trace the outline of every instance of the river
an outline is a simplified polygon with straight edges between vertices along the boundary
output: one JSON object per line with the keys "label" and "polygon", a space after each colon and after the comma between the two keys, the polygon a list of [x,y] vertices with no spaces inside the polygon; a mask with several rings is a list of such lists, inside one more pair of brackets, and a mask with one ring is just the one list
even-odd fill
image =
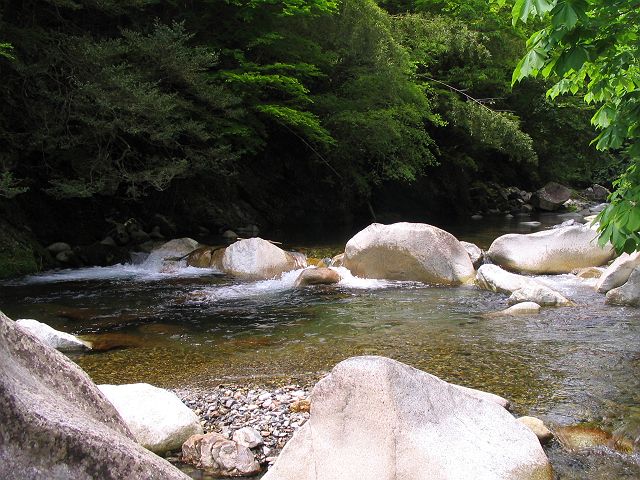
{"label": "river", "polygon": [[[506,296],[470,287],[444,288],[415,283],[357,279],[342,269],[344,279],[339,285],[292,289],[298,271],[285,274],[282,279],[254,282],[238,282],[211,271],[184,267],[167,274],[145,263],[49,272],[2,283],[0,291],[0,308],[11,318],[35,318],[63,331],[82,335],[102,345],[105,351],[71,356],[98,383],[146,382],[169,388],[204,388],[226,382],[269,385],[293,382],[313,383],[338,362],[353,355],[375,354],[391,357],[455,383],[496,393],[511,400],[516,415],[534,415],[552,426],[584,424],[612,432],[626,429],[633,438],[640,430],[640,309],[604,306],[604,296],[594,292],[594,280],[582,280],[572,275],[548,276],[541,279],[578,304],[574,307],[544,308],[540,314],[511,317],[490,317],[485,314],[506,308]],[[640,479],[640,456],[604,448],[568,454],[555,442],[546,449],[558,479]],[[486,248],[494,237],[509,231],[533,231],[516,220],[485,222],[451,228],[460,240],[473,241]],[[549,216],[540,228],[559,220]]]}

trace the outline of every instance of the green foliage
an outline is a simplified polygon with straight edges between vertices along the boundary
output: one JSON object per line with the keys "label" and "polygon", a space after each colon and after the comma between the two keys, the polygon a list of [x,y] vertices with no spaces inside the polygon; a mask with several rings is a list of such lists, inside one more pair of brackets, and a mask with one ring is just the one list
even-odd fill
{"label": "green foliage", "polygon": [[13,47],[10,43],[4,42],[0,42],[0,57],[3,57],[10,60],[14,60],[15,58],[12,53],[13,49]]}
{"label": "green foliage", "polygon": [[579,94],[587,104],[597,104],[599,108],[592,117],[592,124],[601,131],[593,142],[599,150],[624,149],[633,164],[616,183],[617,190],[611,197],[611,206],[599,215],[601,242],[611,241],[618,252],[640,249],[640,238],[637,233],[634,211],[640,209],[640,190],[636,171],[640,158],[640,2],[615,0],[570,1],[566,0],[518,0],[512,9],[514,22],[527,20],[535,15],[543,18],[546,26],[529,37],[527,44],[528,52],[517,65],[513,75],[514,83],[528,76],[554,78],[557,82],[547,91],[551,99],[566,93]]}

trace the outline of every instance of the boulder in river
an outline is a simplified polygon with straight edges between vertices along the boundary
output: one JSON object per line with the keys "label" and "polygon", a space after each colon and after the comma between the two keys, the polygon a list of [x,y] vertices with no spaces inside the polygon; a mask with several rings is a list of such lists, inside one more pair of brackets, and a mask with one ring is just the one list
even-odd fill
{"label": "boulder in river", "polygon": [[631,254],[624,253],[617,258],[602,274],[596,286],[597,291],[601,293],[605,293],[614,288],[620,287],[627,282],[633,270],[640,265],[640,251],[637,251]]}
{"label": "boulder in river", "polygon": [[38,338],[44,344],[63,352],[86,351],[91,349],[90,343],[82,340],[68,333],[56,330],[46,324],[33,319],[18,319],[15,324],[21,329],[29,332]]}
{"label": "boulder in river", "polygon": [[186,258],[187,265],[200,268],[213,268],[222,271],[223,269],[222,259],[224,255],[225,249],[224,247],[220,247],[202,246],[191,252]]}
{"label": "boulder in river", "polygon": [[429,374],[388,358],[367,356],[350,358],[340,363],[314,387],[311,397],[312,407],[310,419],[295,433],[263,480],[356,480],[389,479],[403,480],[452,479],[539,480],[552,478],[551,466],[535,434],[497,404],[474,397]]}
{"label": "boulder in river", "polygon": [[551,274],[568,273],[575,269],[603,265],[613,257],[614,252],[611,246],[601,247],[597,244],[598,233],[587,226],[569,226],[528,234],[508,234],[497,238],[490,247],[487,253],[492,262],[506,269],[523,273],[542,274]]}
{"label": "boulder in river", "polygon": [[235,242],[226,248],[222,261],[224,271],[239,278],[253,280],[269,279],[278,277],[285,272],[306,267],[306,261],[304,255],[297,255],[283,250],[268,241],[256,237]]}
{"label": "boulder in river", "polygon": [[523,301],[525,302],[516,303],[508,308],[504,310],[495,313],[492,315],[522,315],[535,314],[539,313],[541,307],[538,303],[530,301]]}
{"label": "boulder in river", "polygon": [[564,186],[555,182],[550,182],[533,194],[531,198],[531,203],[540,210],[551,211],[557,210],[571,197],[571,190]]}
{"label": "boulder in river", "polygon": [[640,265],[633,270],[626,283],[619,287],[613,289],[608,292],[607,291],[605,303],[611,305],[635,306],[640,308]]}
{"label": "boulder in river", "polygon": [[302,271],[296,280],[294,284],[295,287],[300,287],[314,285],[323,285],[339,283],[341,279],[340,275],[336,270],[325,267],[320,267],[316,268],[308,268]]}
{"label": "boulder in river", "polygon": [[120,385],[99,385],[98,387],[106,397],[114,406],[129,428],[138,442],[144,447],[159,454],[179,448],[191,435],[202,433],[202,428],[195,413],[186,406],[182,402],[174,393],[145,383]]}
{"label": "boulder in river", "polygon": [[472,279],[475,272],[467,251],[453,235],[436,227],[427,224],[402,222],[389,225],[374,223],[351,238],[345,246],[344,266],[357,277],[417,281],[428,283],[451,285],[458,285]]}
{"label": "boulder in river", "polygon": [[495,292],[510,294],[509,303],[511,305],[523,302],[534,302],[540,305],[551,306],[557,306],[572,305],[572,302],[558,292],[544,285],[533,278],[508,272],[496,265],[490,264],[486,264],[481,266],[478,270],[476,278],[476,284],[481,288]]}
{"label": "boulder in river", "polygon": [[0,478],[7,480],[67,480],[121,479],[190,480],[187,476],[166,461],[138,445],[121,417],[86,374],[77,365],[55,350],[43,344],[34,336],[18,328],[15,323],[0,312],[0,447]]}
{"label": "boulder in river", "polygon": [[260,466],[252,452],[246,445],[240,444],[218,433],[212,432],[204,435],[197,434],[190,437],[182,446],[182,461],[194,465],[210,474],[217,476],[247,476],[254,475],[260,472]]}
{"label": "boulder in river", "polygon": [[526,426],[534,432],[542,445],[546,444],[554,438],[553,433],[547,428],[543,421],[535,417],[528,416],[524,416],[517,419],[520,423]]}

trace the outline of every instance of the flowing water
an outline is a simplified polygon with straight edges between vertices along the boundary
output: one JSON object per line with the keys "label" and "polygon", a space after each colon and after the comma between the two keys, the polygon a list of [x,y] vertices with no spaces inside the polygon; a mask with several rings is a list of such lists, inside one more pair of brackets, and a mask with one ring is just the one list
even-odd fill
{"label": "flowing water", "polygon": [[[517,415],[535,415],[553,426],[584,424],[620,433],[633,441],[640,429],[640,313],[638,309],[604,306],[604,297],[594,292],[594,280],[581,280],[572,275],[542,277],[545,282],[576,302],[576,307],[542,309],[541,314],[512,317],[492,317],[485,314],[506,308],[506,296],[469,287],[446,288],[415,283],[357,279],[341,268],[344,279],[339,285],[294,289],[293,284],[299,272],[289,272],[278,280],[239,283],[212,270],[182,268],[162,274],[159,263],[148,258],[144,264],[57,271],[10,281],[0,285],[0,308],[12,318],[34,318],[93,341],[103,351],[71,357],[98,383],[146,382],[165,387],[206,387],[228,382],[269,385],[297,382],[313,383],[340,361],[354,355],[374,354],[391,357],[436,375],[448,381],[496,393],[511,400]],[[640,458],[637,453],[621,452],[605,447],[569,454],[556,443],[547,449],[558,479],[597,479],[640,478]],[[454,230],[460,239],[475,241],[484,248],[499,234],[524,228],[514,221]]]}

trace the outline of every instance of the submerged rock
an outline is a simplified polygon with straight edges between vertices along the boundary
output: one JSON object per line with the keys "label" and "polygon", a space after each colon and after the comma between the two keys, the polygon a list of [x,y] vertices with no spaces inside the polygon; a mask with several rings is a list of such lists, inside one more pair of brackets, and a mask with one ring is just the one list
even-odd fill
{"label": "submerged rock", "polygon": [[518,422],[504,409],[492,402],[481,400],[433,376],[393,360],[381,357],[355,357],[342,362],[314,387],[311,399],[313,407],[310,419],[291,439],[263,480],[361,480],[381,479],[414,480],[442,478],[453,479],[539,480],[552,478],[551,467],[535,435],[526,427]]}
{"label": "submerged rock", "polygon": [[568,273],[575,269],[603,265],[613,257],[614,251],[610,246],[603,248],[597,244],[598,233],[587,226],[570,226],[528,234],[510,234],[504,235],[494,240],[487,253],[492,262],[506,269],[523,273],[546,274]]}
{"label": "submerged rock", "polygon": [[345,247],[344,266],[358,277],[397,280],[406,280],[449,285],[458,285],[471,279],[475,271],[466,250],[454,236],[445,231],[433,226],[425,224],[404,222],[390,225],[372,224],[351,238]]}
{"label": "submerged rock", "polygon": [[33,319],[18,319],[15,324],[21,329],[29,332],[38,338],[44,344],[63,352],[86,351],[91,349],[91,344],[80,339],[73,335],[63,332],[54,329],[48,325]]}
{"label": "submerged rock", "polygon": [[506,309],[495,313],[492,315],[520,315],[535,314],[539,313],[541,307],[538,303],[530,301],[525,301],[523,302],[517,303]]}
{"label": "submerged rock", "polygon": [[213,432],[205,435],[197,434],[189,438],[182,446],[182,461],[194,465],[198,468],[205,470],[210,474],[224,476],[249,476],[260,472],[260,467],[251,451],[247,446],[239,444],[218,433]]}
{"label": "submerged rock", "polygon": [[0,313],[0,424],[0,478],[8,480],[47,480],[65,479],[75,480],[114,479],[186,480],[190,479],[163,459],[153,454],[137,444],[121,417],[84,372],[62,354],[40,342],[36,337],[17,328],[15,323]]}
{"label": "submerged rock", "polygon": [[222,264],[225,272],[240,278],[256,280],[263,279],[269,279],[280,276],[285,272],[306,267],[306,261],[304,255],[287,252],[267,241],[260,238],[251,238],[238,241],[227,247],[222,259]]}
{"label": "submerged rock", "polygon": [[184,441],[192,435],[203,432],[198,417],[172,392],[144,383],[121,385],[99,385],[98,387],[106,397],[114,406],[123,419],[138,442],[144,447],[156,453],[164,453],[181,447]]}
{"label": "submerged rock", "polygon": [[308,268],[302,271],[296,280],[294,284],[295,287],[299,287],[324,284],[335,284],[340,282],[341,278],[338,272],[330,268],[324,267],[317,268]]}
{"label": "submerged rock", "polygon": [[640,265],[640,250],[631,254],[625,253],[621,255],[604,271],[596,285],[596,290],[601,293],[605,293],[614,288],[620,287],[627,282],[633,270]]}
{"label": "submerged rock", "polygon": [[515,306],[524,302],[528,303],[532,302],[542,306],[570,306],[574,304],[560,293],[544,285],[530,285],[514,291],[508,299],[508,304]]}

